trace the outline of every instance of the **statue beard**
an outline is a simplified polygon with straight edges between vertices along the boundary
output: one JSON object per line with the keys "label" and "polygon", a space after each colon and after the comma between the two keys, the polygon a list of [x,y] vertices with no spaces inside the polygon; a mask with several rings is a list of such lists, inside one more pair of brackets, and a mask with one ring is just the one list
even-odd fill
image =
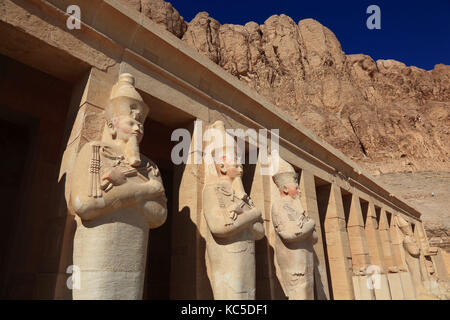
{"label": "statue beard", "polygon": [[291,199],[298,200],[296,199],[300,200],[300,197],[298,191],[295,195],[291,196],[293,198]]}
{"label": "statue beard", "polygon": [[125,146],[125,150],[124,152],[127,160],[131,166],[136,167],[140,165],[141,163],[141,159],[139,149],[139,142],[137,138],[137,136],[133,135],[128,140],[128,141]]}
{"label": "statue beard", "polygon": [[241,177],[237,177],[233,180],[232,185],[232,187],[236,194],[236,195],[239,199],[243,199],[247,197],[243,184],[242,179]]}

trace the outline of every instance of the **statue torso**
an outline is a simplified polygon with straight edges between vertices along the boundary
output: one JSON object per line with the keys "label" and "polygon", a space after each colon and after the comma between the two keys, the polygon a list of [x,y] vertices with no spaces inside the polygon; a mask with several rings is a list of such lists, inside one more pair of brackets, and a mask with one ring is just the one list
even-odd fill
{"label": "statue torso", "polygon": [[[313,221],[304,215],[304,210],[298,202],[300,200],[289,197],[284,197],[274,202],[272,208],[272,217],[274,228],[276,233],[274,247],[277,271],[281,277],[282,286],[285,294],[291,298],[305,299],[305,297],[311,298],[311,292],[313,284],[313,242],[311,234],[313,230]],[[303,232],[307,235],[305,239],[296,239],[297,235]],[[290,242],[285,241],[283,237],[290,238]]]}
{"label": "statue torso", "polygon": [[[118,210],[133,207],[147,220],[151,227],[155,227],[164,221],[167,214],[165,197],[160,173],[156,165],[145,156],[141,154],[141,164],[137,167],[133,167],[129,164],[118,146],[97,141],[86,144],[80,152],[70,178],[71,182],[71,209],[82,218],[87,220],[98,219],[105,214],[109,215]],[[116,173],[113,182],[103,178],[112,170]],[[160,186],[161,191],[160,196],[151,197],[154,192],[155,186]]]}
{"label": "statue torso", "polygon": [[299,199],[294,199],[291,197],[283,197],[275,201],[272,206],[272,219],[274,228],[280,238],[286,242],[295,242],[307,239],[313,233],[315,222],[305,215]]}
{"label": "statue torso", "polygon": [[[254,294],[255,252],[255,243],[250,226],[237,233],[227,238],[221,238],[215,237],[208,231],[206,239],[207,252],[206,252],[208,272],[211,275],[214,294],[216,299],[254,299]],[[217,207],[213,210],[215,214],[222,215],[224,224],[231,224],[236,223],[228,214],[227,210],[230,206],[243,202],[237,196],[230,183],[226,181],[220,181],[206,186],[205,187],[204,197],[214,197],[215,201],[210,203],[215,203]],[[252,209],[252,203],[242,203],[243,211]]]}

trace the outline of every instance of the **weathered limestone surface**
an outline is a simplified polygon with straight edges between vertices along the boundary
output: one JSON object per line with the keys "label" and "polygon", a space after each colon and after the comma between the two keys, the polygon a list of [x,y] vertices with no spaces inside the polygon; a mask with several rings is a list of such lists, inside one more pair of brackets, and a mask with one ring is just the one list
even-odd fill
{"label": "weathered limestone surface", "polygon": [[319,205],[326,206],[325,220],[323,224],[327,250],[332,289],[334,299],[343,300],[353,300],[355,297],[353,286],[352,273],[352,259],[347,231],[341,192],[340,188],[332,183],[328,194],[323,194],[318,199]]}
{"label": "weathered limestone surface", "polygon": [[369,57],[361,54],[345,55],[339,42],[331,31],[313,19],[301,20],[297,25],[290,17],[283,15],[269,17],[262,26],[250,21],[245,26],[221,24],[205,12],[200,12],[189,24],[183,40],[266,97],[307,127],[352,158],[360,161],[375,173],[429,169],[430,162],[436,168],[448,168],[448,154],[450,147],[447,140],[448,113],[445,107],[450,98],[448,94],[450,67],[438,64],[432,72],[406,66],[400,62],[389,60],[374,61]]}
{"label": "weathered limestone surface", "polygon": [[176,9],[169,3],[162,0],[118,0],[128,6],[134,9],[139,11],[147,17],[151,19],[159,25],[175,35],[180,38],[183,36],[187,28],[187,24]]}
{"label": "weathered limestone surface", "polygon": [[386,273],[386,267],[383,249],[380,236],[375,208],[373,202],[368,202],[367,216],[365,226],[366,235],[368,243],[369,253],[372,265],[374,265],[378,267],[380,271],[380,284],[379,288],[375,288],[375,295],[378,300],[390,300],[391,298],[388,281]]}
{"label": "weathered limestone surface", "polygon": [[396,264],[397,258],[396,260],[395,253],[392,243],[389,222],[384,208],[381,208],[379,214],[379,224],[378,228],[383,251],[388,281],[392,300],[403,300],[404,298],[403,288],[401,284],[401,280],[399,274],[399,268]]}
{"label": "weathered limestone surface", "polygon": [[403,287],[400,274],[398,273],[388,273],[387,275],[390,291],[392,301],[393,300],[405,300],[404,288]]}
{"label": "weathered limestone surface", "polygon": [[361,209],[360,198],[356,195],[352,195],[350,200],[351,202],[349,210],[349,216],[347,224],[347,228],[349,239],[349,243],[352,256],[353,272],[353,282],[355,293],[355,299],[360,300],[374,300],[375,298],[374,291],[368,285],[368,276],[366,273],[367,268],[371,265],[368,246],[364,228],[364,223]]}
{"label": "weathered limestone surface", "polygon": [[396,218],[398,226],[403,236],[403,246],[405,253],[405,259],[412,281],[414,289],[416,299],[435,299],[438,297],[433,297],[428,291],[425,286],[425,282],[428,275],[428,273],[423,269],[423,265],[421,259],[421,251],[420,247],[417,243],[417,237],[415,237],[413,232],[411,228],[411,224],[401,217],[397,216]]}

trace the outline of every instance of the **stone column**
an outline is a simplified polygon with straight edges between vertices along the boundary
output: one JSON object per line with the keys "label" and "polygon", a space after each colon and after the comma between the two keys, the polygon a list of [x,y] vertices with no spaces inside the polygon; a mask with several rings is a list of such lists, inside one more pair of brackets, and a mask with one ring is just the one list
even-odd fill
{"label": "stone column", "polygon": [[311,217],[316,223],[315,229],[319,240],[314,245],[314,250],[315,254],[314,259],[314,277],[315,287],[317,295],[316,299],[321,300],[329,300],[330,298],[328,283],[328,276],[326,268],[326,262],[323,244],[324,240],[322,237],[322,230],[323,226],[321,226],[317,202],[314,175],[306,170],[302,170],[300,181],[300,190],[302,203],[307,215]]}
{"label": "stone column", "polygon": [[354,273],[353,278],[353,283],[355,291],[355,300],[375,300],[374,290],[370,288],[368,281],[371,281],[366,274],[367,267],[371,264],[366,236],[364,230],[364,224],[359,197],[354,194],[352,196],[348,221],[347,228],[352,256],[352,261]]}
{"label": "stone column", "polygon": [[[275,260],[274,254],[275,232],[272,225],[271,213],[273,185],[271,176],[268,172],[269,165],[266,163],[261,163],[262,150],[260,149],[257,162],[254,173],[250,193],[250,197],[254,202],[256,207],[260,209],[263,217],[266,238],[255,244],[256,256],[256,273],[258,277],[256,279],[256,299],[269,296],[271,300],[282,300],[286,298],[276,273]],[[261,170],[267,170],[263,175]],[[261,259],[263,257],[266,259]]]}
{"label": "stone column", "polygon": [[355,299],[352,280],[352,266],[351,255],[347,231],[340,187],[333,183],[330,189],[330,193],[328,199],[321,199],[318,201],[327,201],[327,205],[324,224],[324,230],[326,242],[330,273],[333,295],[334,299],[341,300],[351,300]]}
{"label": "stone column", "polygon": [[208,278],[206,274],[205,257],[205,248],[204,231],[200,230],[204,227],[204,222],[201,215],[202,205],[201,195],[204,184],[204,175],[202,145],[203,131],[205,124],[197,121],[191,123],[187,128],[192,138],[187,159],[187,163],[174,166],[175,170],[174,175],[174,190],[173,194],[175,198],[172,228],[172,254],[171,261],[170,294],[170,299],[212,299],[212,293]]}
{"label": "stone column", "polygon": [[375,207],[373,202],[369,201],[366,221],[365,228],[366,235],[368,243],[369,253],[372,265],[377,266],[380,271],[380,279],[379,288],[375,288],[375,295],[377,300],[390,300],[391,298],[389,287],[389,285],[386,274],[386,265],[385,265],[383,249],[379,231]]}
{"label": "stone column", "polygon": [[387,275],[390,289],[392,300],[403,300],[404,298],[403,288],[401,282],[398,266],[396,264],[396,260],[394,256],[394,251],[392,245],[390,234],[390,230],[388,221],[385,209],[381,208],[380,214],[379,229],[380,236],[382,244],[386,268]]}

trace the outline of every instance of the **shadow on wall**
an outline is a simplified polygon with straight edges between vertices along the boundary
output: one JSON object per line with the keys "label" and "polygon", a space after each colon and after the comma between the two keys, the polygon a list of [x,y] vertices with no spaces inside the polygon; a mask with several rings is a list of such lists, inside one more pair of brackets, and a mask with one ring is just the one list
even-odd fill
{"label": "shadow on wall", "polygon": [[[319,214],[322,233],[323,245],[325,257],[327,274],[330,275],[330,268],[328,252],[326,243],[327,243],[326,235],[325,230],[325,220],[330,198],[331,188],[331,184],[328,183],[320,179],[316,178],[315,180],[316,184],[316,190],[317,202]],[[331,281],[331,277],[328,275],[328,287],[330,290],[330,300],[333,300],[333,293]],[[317,257],[315,254],[315,260]]]}

